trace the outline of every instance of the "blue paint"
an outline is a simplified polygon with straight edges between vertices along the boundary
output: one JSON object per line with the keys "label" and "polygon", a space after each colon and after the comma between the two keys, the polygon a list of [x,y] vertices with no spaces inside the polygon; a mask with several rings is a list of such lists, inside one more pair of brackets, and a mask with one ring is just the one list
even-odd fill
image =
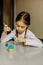
{"label": "blue paint", "polygon": [[8,42],[6,42],[5,46],[8,47]]}
{"label": "blue paint", "polygon": [[10,45],[9,44],[8,49],[14,49],[14,45]]}

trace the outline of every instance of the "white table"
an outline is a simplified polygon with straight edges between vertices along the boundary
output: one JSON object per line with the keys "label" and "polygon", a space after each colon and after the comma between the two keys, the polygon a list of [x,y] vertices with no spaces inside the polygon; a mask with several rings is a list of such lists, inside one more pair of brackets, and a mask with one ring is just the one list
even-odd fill
{"label": "white table", "polygon": [[[6,48],[5,45],[0,43],[0,65],[43,65],[43,48],[38,48],[26,46],[26,47],[22,45],[16,45],[15,43],[14,48],[15,46],[14,51],[13,53],[9,53]],[[13,42],[8,42],[11,43]]]}

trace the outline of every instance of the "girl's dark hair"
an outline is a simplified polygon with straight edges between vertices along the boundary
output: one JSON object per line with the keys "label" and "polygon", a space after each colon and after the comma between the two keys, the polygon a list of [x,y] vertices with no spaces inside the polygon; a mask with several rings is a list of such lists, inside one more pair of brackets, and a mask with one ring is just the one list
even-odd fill
{"label": "girl's dark hair", "polygon": [[22,19],[23,19],[25,24],[28,25],[30,25],[30,14],[24,11],[23,11],[19,13],[16,18],[16,22]]}

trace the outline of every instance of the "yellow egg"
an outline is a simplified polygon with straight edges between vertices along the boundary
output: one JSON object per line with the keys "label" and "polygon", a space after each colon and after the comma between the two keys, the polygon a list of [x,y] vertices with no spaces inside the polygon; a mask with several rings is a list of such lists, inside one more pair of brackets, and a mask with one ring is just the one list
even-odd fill
{"label": "yellow egg", "polygon": [[13,52],[15,50],[13,49],[8,49],[9,52]]}

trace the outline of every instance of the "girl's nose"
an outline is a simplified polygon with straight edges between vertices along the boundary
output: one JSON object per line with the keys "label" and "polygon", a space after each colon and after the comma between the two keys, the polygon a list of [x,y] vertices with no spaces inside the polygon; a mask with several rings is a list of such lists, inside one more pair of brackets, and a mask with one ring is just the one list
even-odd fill
{"label": "girl's nose", "polygon": [[18,28],[21,29],[21,27]]}

